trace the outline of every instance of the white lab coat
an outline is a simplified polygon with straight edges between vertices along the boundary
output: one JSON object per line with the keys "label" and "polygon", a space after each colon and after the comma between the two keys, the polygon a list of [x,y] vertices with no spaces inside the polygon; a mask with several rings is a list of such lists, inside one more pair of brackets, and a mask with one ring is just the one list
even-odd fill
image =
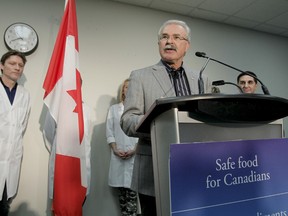
{"label": "white lab coat", "polygon": [[[47,148],[50,153],[49,161],[48,178],[48,195],[50,199],[53,199],[54,181],[54,170],[56,151],[56,124],[49,111],[48,110],[46,117],[43,129],[43,133],[45,144]],[[87,188],[86,195],[88,195],[90,191],[91,171],[91,142],[93,127],[93,122],[94,118],[90,107],[89,107],[84,103],[82,103],[83,107],[84,130],[84,136],[82,142],[85,146],[85,152],[86,170]]]}
{"label": "white lab coat", "polygon": [[[122,114],[124,110],[124,106],[122,102],[111,106],[108,113],[106,123],[106,136],[108,144],[115,142],[118,149],[125,151],[129,150],[134,149],[138,141],[138,138],[132,137],[128,137],[123,131],[120,126],[120,119]],[[109,172],[108,185],[112,187],[121,187],[130,188],[132,177],[133,168],[134,160],[135,156],[128,159],[124,160],[120,158],[114,154],[111,147],[111,154]]]}
{"label": "white lab coat", "polygon": [[12,197],[16,194],[18,187],[21,165],[22,158],[23,154],[23,143],[22,145],[23,138],[27,125],[29,116],[30,108],[30,96],[27,90],[22,86],[18,84],[14,100],[12,106],[2,84],[0,82],[0,195],[1,193],[0,199],[1,201],[4,188],[6,181],[7,188],[7,192],[8,198]]}

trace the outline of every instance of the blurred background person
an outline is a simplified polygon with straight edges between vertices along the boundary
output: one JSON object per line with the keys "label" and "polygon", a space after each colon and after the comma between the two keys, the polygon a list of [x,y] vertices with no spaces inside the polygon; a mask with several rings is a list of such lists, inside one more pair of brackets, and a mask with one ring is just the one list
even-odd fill
{"label": "blurred background person", "polygon": [[[245,73],[240,73],[237,78],[237,83],[241,88],[244,94],[245,93],[255,93],[257,89],[258,84],[257,83],[257,79],[253,78],[256,77],[257,77],[256,74],[250,71],[246,71]],[[250,73],[252,76],[249,76]],[[255,77],[252,77],[253,75]]]}
{"label": "blurred background person", "polygon": [[134,160],[135,156],[134,156],[138,138],[128,137],[122,130],[120,126],[120,119],[122,114],[124,110],[124,105],[123,103],[125,99],[128,86],[130,80],[126,79],[121,86],[119,94],[119,103],[112,105],[109,109],[107,117],[106,126],[106,134],[107,142],[111,149],[111,153],[109,173],[108,184],[109,186],[114,187],[118,189],[119,197],[119,201],[121,213],[122,216],[137,216],[137,193],[130,189],[133,169]]}

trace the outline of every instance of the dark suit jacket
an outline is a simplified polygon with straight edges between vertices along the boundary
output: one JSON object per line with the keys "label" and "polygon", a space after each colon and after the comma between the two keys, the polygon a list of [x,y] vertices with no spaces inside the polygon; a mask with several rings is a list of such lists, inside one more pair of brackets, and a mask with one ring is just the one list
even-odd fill
{"label": "dark suit jacket", "polygon": [[[134,165],[131,189],[132,189],[142,194],[154,196],[154,184],[152,160],[151,141],[149,136],[137,133],[136,132],[136,128],[141,119],[149,109],[156,99],[163,97],[169,97],[176,96],[175,91],[165,67],[161,61],[158,64],[145,68],[131,72],[127,95],[124,104],[124,112],[121,118],[121,126],[124,132],[129,136],[134,136],[139,138]],[[198,94],[198,74],[193,73],[192,71],[183,66],[186,73],[192,94]],[[207,78],[203,77],[206,89],[206,90],[210,88],[210,84]]]}

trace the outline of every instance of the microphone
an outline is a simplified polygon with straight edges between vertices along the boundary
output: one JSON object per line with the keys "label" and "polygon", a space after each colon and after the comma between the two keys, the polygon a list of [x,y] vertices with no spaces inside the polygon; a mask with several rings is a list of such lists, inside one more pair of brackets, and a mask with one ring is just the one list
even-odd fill
{"label": "microphone", "polygon": [[241,87],[236,84],[232,82],[226,82],[223,80],[216,80],[218,81],[213,81],[212,84],[214,86],[218,86],[222,85],[229,84],[236,86],[240,91],[242,94],[243,92],[243,91]]}
{"label": "microphone", "polygon": [[198,57],[206,57],[206,53],[202,52],[197,52],[194,54]]}
{"label": "microphone", "polygon": [[206,56],[206,53],[202,52],[197,52],[194,54],[198,57],[201,57],[206,58],[210,61],[211,60],[219,63],[233,69],[238,71],[242,73],[252,77],[258,81],[261,85],[262,90],[265,95],[270,95],[270,93],[268,89],[259,78],[253,75],[239,69],[225,63],[215,59]]}
{"label": "microphone", "polygon": [[214,81],[213,80],[212,85],[217,86],[224,85],[225,83],[225,81],[223,80],[216,80],[218,81]]}
{"label": "microphone", "polygon": [[[198,84],[198,86],[199,94],[203,94],[205,93],[204,90],[204,82],[202,76],[202,74],[205,69],[207,65],[210,60],[210,59],[208,56],[207,59],[205,63],[202,67],[199,73]],[[206,57],[206,54],[203,52],[196,52],[195,55],[199,57]]]}

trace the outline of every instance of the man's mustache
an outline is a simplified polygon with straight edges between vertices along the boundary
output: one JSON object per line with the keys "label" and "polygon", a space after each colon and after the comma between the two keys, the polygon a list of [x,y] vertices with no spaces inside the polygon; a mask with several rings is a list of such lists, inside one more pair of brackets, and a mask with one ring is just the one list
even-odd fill
{"label": "man's mustache", "polygon": [[165,46],[164,49],[165,50],[175,50],[176,52],[176,47],[172,46],[174,45],[169,44]]}

